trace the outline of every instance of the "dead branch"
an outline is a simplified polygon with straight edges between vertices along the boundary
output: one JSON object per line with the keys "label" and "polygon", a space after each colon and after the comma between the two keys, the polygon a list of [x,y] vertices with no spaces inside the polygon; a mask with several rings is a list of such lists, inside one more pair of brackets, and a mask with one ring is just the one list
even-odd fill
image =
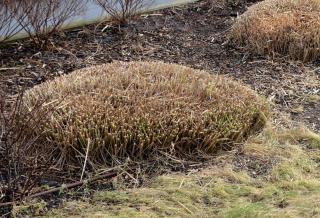
{"label": "dead branch", "polygon": [[[73,188],[77,187],[93,182],[104,179],[109,179],[114,177],[117,175],[117,171],[113,170],[98,176],[88,179],[80,181],[74,182],[75,183],[64,184],[59,187],[53,188],[48,190],[33,194],[34,195],[30,195],[25,199],[30,199],[54,193],[59,192]],[[0,207],[14,205],[18,204],[18,201],[9,201],[11,202],[0,203]]]}

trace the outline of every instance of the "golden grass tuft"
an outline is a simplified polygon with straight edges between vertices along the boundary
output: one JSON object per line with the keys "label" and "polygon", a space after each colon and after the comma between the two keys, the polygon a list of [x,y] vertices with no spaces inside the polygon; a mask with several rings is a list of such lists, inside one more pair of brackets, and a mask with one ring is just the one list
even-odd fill
{"label": "golden grass tuft", "polygon": [[27,107],[32,108],[36,101],[45,100],[48,105],[54,105],[56,111],[44,128],[47,139],[61,150],[63,160],[74,160],[76,156],[84,155],[89,144],[89,157],[91,161],[103,162],[108,161],[110,156],[123,157],[143,157],[156,150],[178,154],[185,153],[190,153],[200,150],[206,152],[213,152],[222,146],[231,146],[244,140],[247,136],[263,127],[265,123],[265,117],[268,113],[268,106],[264,99],[260,97],[252,90],[238,83],[218,75],[211,75],[206,72],[178,65],[159,62],[114,62],[114,63],[82,69],[37,86],[26,93],[25,100]]}
{"label": "golden grass tuft", "polygon": [[320,0],[265,0],[250,7],[244,14],[239,17],[231,29],[230,38],[232,42],[245,46],[252,51],[261,54],[267,54],[272,55],[276,53],[290,56],[293,59],[298,59],[304,61],[308,61],[317,60],[320,56]]}

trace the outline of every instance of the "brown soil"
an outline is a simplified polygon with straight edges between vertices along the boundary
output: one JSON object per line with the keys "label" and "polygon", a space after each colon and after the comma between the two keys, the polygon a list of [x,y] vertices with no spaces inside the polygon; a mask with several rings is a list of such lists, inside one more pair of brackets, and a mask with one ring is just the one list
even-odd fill
{"label": "brown soil", "polygon": [[[194,4],[157,11],[142,17],[127,27],[118,27],[108,23],[71,30],[55,37],[51,51],[36,50],[30,42],[17,42],[0,49],[0,90],[4,91],[8,97],[16,93],[22,88],[29,88],[44,81],[83,67],[119,60],[127,61],[134,60],[158,60],[183,64],[196,68],[207,70],[214,73],[224,74],[248,85],[274,102],[275,111],[281,111],[282,117],[285,112],[293,120],[306,123],[310,128],[320,131],[320,102],[315,96],[320,96],[320,69],[316,63],[305,64],[285,58],[273,57],[264,57],[247,53],[243,48],[236,48],[227,43],[227,33],[237,14],[241,14],[253,1],[246,0],[226,1],[231,3],[222,3],[211,0],[204,0]],[[107,25],[111,25],[104,32],[100,31]],[[276,122],[282,122],[277,119]]]}

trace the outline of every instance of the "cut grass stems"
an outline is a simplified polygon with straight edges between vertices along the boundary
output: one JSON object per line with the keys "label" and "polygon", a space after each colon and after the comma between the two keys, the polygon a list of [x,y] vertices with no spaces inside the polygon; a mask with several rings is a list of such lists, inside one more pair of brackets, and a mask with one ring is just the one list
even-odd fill
{"label": "cut grass stems", "polygon": [[255,53],[272,55],[277,54],[286,55],[293,59],[298,59],[304,61],[310,61],[317,60],[320,56],[320,0],[265,0],[250,7],[244,14],[239,17],[233,26],[230,33],[230,38],[232,42],[245,47]]}
{"label": "cut grass stems", "polygon": [[265,123],[265,118],[269,113],[269,108],[267,102],[250,89],[236,82],[221,76],[211,75],[206,72],[174,64],[167,64],[160,62],[114,62],[114,63],[82,69],[48,82],[43,83],[27,92],[25,98],[26,106],[32,109],[34,102],[44,99],[51,105],[55,107],[56,111],[44,129],[47,134],[46,139],[60,149],[60,162],[68,161],[69,163],[77,161],[77,156],[86,157],[87,142],[90,141],[90,150],[88,156],[88,161],[99,163],[109,163],[112,157],[125,158],[129,157],[134,159],[145,158],[157,151],[166,152],[176,155],[196,153],[198,151],[212,153],[220,149],[230,148],[243,141],[252,134],[262,129]]}

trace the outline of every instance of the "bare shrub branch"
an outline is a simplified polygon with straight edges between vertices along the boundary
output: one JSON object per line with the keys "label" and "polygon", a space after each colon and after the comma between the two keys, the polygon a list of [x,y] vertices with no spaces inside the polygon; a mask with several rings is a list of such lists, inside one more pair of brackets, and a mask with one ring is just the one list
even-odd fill
{"label": "bare shrub branch", "polygon": [[[62,25],[66,23],[71,17],[81,14],[84,8],[86,1],[80,0],[24,0],[18,14],[18,21],[22,27],[34,42],[42,47],[48,45],[49,39],[51,36],[61,29]],[[21,14],[25,14],[26,16],[21,18]]]}
{"label": "bare shrub branch", "polygon": [[51,165],[52,154],[55,150],[47,144],[43,144],[40,139],[43,131],[42,126],[49,116],[50,112],[41,102],[37,102],[35,106],[29,110],[23,106],[23,95],[21,92],[12,104],[5,100],[5,96],[1,96],[0,107],[0,179],[1,195],[0,202],[6,202],[19,200],[28,195],[32,189],[36,186],[43,174],[47,172]]}
{"label": "bare shrub branch", "polygon": [[153,0],[103,0],[95,0],[98,5],[103,8],[104,11],[111,16],[112,20],[117,22],[120,24],[126,24],[132,20],[142,9],[151,5]]}
{"label": "bare shrub branch", "polygon": [[21,13],[18,17],[18,9],[19,9],[21,5],[21,1],[16,2],[14,3],[11,1],[6,0],[4,1],[0,1],[0,42],[3,42],[7,40],[18,33],[22,28],[19,24],[15,18],[22,19],[26,15],[22,14]]}

